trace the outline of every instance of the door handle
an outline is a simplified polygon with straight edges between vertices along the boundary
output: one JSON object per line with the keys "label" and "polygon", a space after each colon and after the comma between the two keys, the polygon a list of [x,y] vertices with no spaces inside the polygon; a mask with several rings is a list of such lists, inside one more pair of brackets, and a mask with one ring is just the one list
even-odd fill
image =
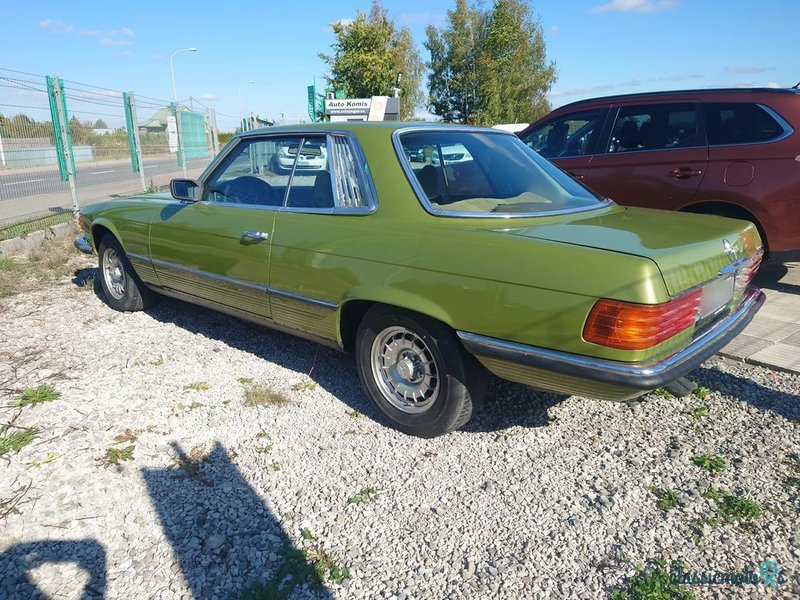
{"label": "door handle", "polygon": [[698,170],[685,167],[676,168],[669,172],[668,175],[673,178],[678,179],[685,179],[694,176],[698,176],[702,174],[702,170]]}
{"label": "door handle", "polygon": [[581,181],[585,179],[585,176],[582,174],[575,173],[571,171],[567,171],[568,174],[575,179]]}
{"label": "door handle", "polygon": [[242,231],[242,237],[245,238],[261,241],[268,239],[269,235],[268,233],[260,231],[248,230],[244,230],[246,231]]}

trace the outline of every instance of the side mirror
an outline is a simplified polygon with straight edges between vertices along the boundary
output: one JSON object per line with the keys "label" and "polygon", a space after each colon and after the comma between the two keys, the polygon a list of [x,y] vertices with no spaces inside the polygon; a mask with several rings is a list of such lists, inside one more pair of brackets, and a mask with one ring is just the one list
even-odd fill
{"label": "side mirror", "polygon": [[173,197],[178,200],[188,202],[197,202],[200,198],[200,186],[195,180],[189,179],[172,179],[170,183],[170,190]]}

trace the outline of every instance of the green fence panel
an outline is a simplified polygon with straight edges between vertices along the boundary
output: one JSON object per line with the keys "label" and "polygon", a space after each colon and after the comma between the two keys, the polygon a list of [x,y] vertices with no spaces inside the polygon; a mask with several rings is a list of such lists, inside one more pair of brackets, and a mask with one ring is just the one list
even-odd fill
{"label": "green fence panel", "polygon": [[206,158],[210,156],[210,152],[206,130],[205,116],[201,113],[185,111],[180,113],[184,152],[187,159],[198,158]]}

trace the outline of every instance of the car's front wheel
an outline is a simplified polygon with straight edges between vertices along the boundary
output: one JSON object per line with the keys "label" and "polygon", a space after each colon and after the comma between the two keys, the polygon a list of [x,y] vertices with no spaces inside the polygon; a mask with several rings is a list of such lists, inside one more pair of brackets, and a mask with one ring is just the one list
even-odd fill
{"label": "car's front wheel", "polygon": [[147,307],[153,302],[155,295],[137,276],[118,240],[107,233],[102,239],[98,248],[100,281],[106,300],[110,307],[116,310],[126,312],[142,310]]}
{"label": "car's front wheel", "polygon": [[424,316],[387,306],[376,306],[368,311],[361,322],[356,339],[356,360],[361,383],[371,401],[395,428],[410,434],[428,438],[444,434],[462,426],[470,419],[482,401],[485,390],[486,376],[482,366],[464,351],[452,330],[442,323]]}

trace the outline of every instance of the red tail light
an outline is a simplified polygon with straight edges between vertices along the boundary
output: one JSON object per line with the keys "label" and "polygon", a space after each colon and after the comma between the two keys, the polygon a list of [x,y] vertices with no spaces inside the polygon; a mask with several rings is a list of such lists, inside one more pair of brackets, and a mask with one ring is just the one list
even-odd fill
{"label": "red tail light", "polygon": [[606,299],[599,300],[592,309],[584,327],[583,336],[586,341],[608,347],[626,350],[640,350],[652,347],[693,326],[696,319],[701,293],[701,289],[695,289],[679,296],[668,302],[655,305],[638,304]]}

